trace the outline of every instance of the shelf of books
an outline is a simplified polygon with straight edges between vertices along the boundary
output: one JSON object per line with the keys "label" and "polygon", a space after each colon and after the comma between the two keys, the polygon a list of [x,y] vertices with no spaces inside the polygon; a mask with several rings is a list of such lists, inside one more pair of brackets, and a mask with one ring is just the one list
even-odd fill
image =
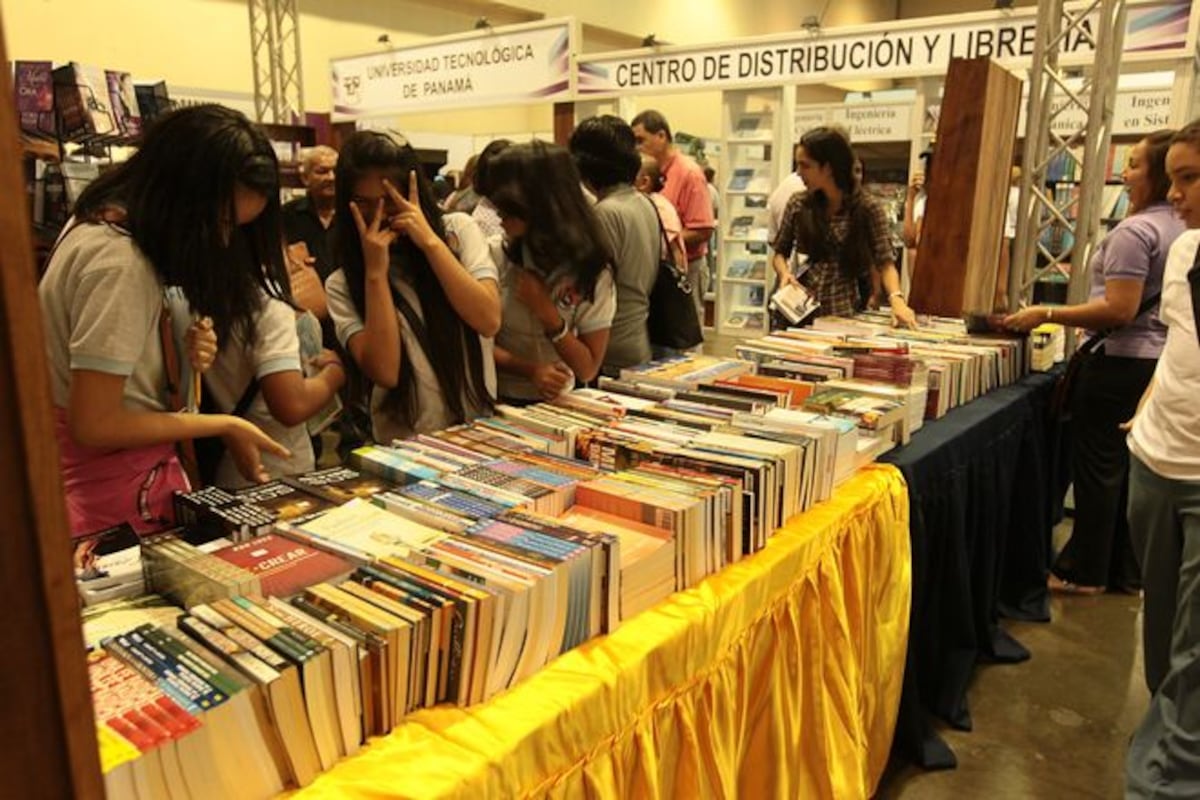
{"label": "shelf of books", "polygon": [[746,336],[760,335],[768,329],[767,295],[771,277],[767,203],[768,196],[789,168],[784,162],[790,148],[791,132],[782,109],[783,89],[728,91],[724,92],[722,152],[725,160],[726,183],[723,189],[720,222],[716,316],[718,333]]}

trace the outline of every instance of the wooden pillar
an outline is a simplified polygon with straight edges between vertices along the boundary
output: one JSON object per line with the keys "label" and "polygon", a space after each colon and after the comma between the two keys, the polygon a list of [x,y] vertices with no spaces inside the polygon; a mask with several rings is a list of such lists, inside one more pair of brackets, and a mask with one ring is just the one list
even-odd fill
{"label": "wooden pillar", "polygon": [[989,59],[953,59],[948,71],[932,161],[927,179],[928,197],[909,302],[916,311],[956,317],[968,312],[992,313],[1021,93],[1022,81]]}
{"label": "wooden pillar", "polygon": [[[53,418],[22,171],[23,149],[19,141],[11,74],[6,70],[0,78],[0,194],[10,200],[0,206],[0,443],[0,510],[5,528],[0,536],[0,648],[4,661],[0,689],[0,769],[5,797],[38,798],[103,798],[103,792],[77,600]],[[0,63],[7,63],[3,37],[0,32]]]}
{"label": "wooden pillar", "polygon": [[573,102],[554,103],[553,110],[553,124],[554,142],[565,147],[575,126],[575,108]]}

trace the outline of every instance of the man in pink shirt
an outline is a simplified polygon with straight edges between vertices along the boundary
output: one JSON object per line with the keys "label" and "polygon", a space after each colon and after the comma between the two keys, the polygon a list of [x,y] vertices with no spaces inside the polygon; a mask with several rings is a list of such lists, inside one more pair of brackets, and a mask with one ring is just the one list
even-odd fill
{"label": "man in pink shirt", "polygon": [[673,142],[670,127],[661,113],[654,110],[646,110],[634,117],[631,126],[641,152],[654,158],[659,164],[665,183],[662,193],[677,210],[683,225],[683,237],[688,263],[688,273],[700,320],[704,319],[703,295],[704,289],[702,280],[709,239],[715,226],[710,195],[703,172],[693,159],[678,151]]}

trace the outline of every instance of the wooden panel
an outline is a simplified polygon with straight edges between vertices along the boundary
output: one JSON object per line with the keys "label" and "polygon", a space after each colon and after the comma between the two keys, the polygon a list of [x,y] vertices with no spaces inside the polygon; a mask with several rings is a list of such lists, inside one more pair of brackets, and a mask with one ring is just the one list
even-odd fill
{"label": "wooden panel", "polygon": [[[0,480],[4,529],[0,541],[0,650],[5,656],[0,676],[0,774],[4,775],[3,796],[27,798],[103,798],[91,702],[70,555],[70,539],[60,479],[40,311],[36,291],[29,222],[25,202],[0,203],[0,443]],[[0,196],[23,198],[22,159],[10,73],[0,75]],[[7,63],[3,36],[0,32],[0,63]]]}
{"label": "wooden panel", "polygon": [[949,316],[991,311],[995,289],[1022,84],[1021,80],[988,59],[953,59],[948,72],[935,145],[935,154],[927,181],[929,195],[909,301],[916,311]]}
{"label": "wooden panel", "polygon": [[565,147],[575,126],[575,108],[573,102],[554,103],[553,110],[553,126],[554,142]]}

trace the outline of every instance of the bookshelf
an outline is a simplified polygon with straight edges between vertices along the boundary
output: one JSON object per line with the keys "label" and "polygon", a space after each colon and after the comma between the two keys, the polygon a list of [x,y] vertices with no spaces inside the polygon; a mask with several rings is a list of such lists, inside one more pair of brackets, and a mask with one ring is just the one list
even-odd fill
{"label": "bookshelf", "polygon": [[790,169],[791,113],[784,109],[786,95],[794,103],[793,90],[780,88],[728,91],[724,92],[721,149],[724,169],[720,188],[722,206],[719,221],[715,317],[716,329],[720,335],[748,336],[759,335],[769,329],[767,303],[772,285],[771,252],[768,236],[767,197]]}

